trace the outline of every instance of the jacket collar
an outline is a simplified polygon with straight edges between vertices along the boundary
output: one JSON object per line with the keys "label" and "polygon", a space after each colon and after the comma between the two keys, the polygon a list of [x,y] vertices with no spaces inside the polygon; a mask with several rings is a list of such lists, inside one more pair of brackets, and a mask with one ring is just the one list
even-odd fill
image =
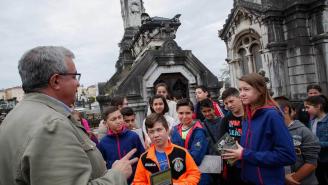
{"label": "jacket collar", "polygon": [[264,109],[276,108],[274,107],[276,106],[270,105],[269,105],[258,107],[253,110],[252,111],[249,105],[247,105],[246,107],[245,105],[246,114],[248,118],[248,119],[252,119],[256,113]]}
{"label": "jacket collar", "polygon": [[49,107],[62,114],[66,117],[68,117],[71,115],[71,111],[69,107],[62,102],[54,98],[42,93],[29,93],[24,96],[24,101],[31,101],[38,102],[44,104]]}
{"label": "jacket collar", "polygon": [[[151,145],[151,146],[148,150],[148,152],[146,158],[148,158],[152,160],[153,161],[157,161],[156,155],[155,153],[156,149],[155,145]],[[166,155],[170,154],[172,151],[174,147],[173,146],[173,145],[169,139],[168,144],[168,145],[165,149],[165,151]]]}
{"label": "jacket collar", "polygon": [[[190,145],[189,141],[191,137],[192,133],[193,135],[194,130],[198,129],[203,128],[202,124],[197,120],[193,120],[192,123],[192,125],[189,131],[188,132],[188,133],[184,142],[184,146],[185,148],[189,148],[189,143]],[[184,124],[180,123],[177,128],[178,128],[178,132],[180,135],[181,137],[182,135],[182,125]]]}
{"label": "jacket collar", "polygon": [[[193,126],[189,127],[193,129],[198,128],[203,128],[203,127],[199,121],[197,120],[193,120],[191,124]],[[183,132],[182,131],[182,128],[183,124],[181,123],[177,126],[178,128],[179,133]]]}
{"label": "jacket collar", "polygon": [[326,114],[326,116],[322,119],[318,122],[328,122],[328,114]]}
{"label": "jacket collar", "polygon": [[128,129],[127,129],[124,125],[119,133],[115,133],[110,129],[108,129],[107,134],[110,136],[118,136],[122,135],[126,133]]}
{"label": "jacket collar", "polygon": [[52,109],[68,118],[73,124],[82,129],[85,131],[84,127],[81,124],[81,123],[74,119],[71,113],[72,113],[72,110],[66,105],[62,102],[54,98],[42,93],[34,92],[32,93],[27,93],[24,97],[23,101],[27,101],[36,102],[43,104],[51,108]]}

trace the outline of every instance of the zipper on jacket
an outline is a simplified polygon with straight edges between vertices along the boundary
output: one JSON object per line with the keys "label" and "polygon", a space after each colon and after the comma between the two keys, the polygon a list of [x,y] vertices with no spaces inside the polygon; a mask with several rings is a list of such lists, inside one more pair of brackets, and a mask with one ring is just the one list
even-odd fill
{"label": "zipper on jacket", "polygon": [[260,169],[260,167],[257,167],[257,174],[259,181],[261,185],[264,185],[263,180]]}
{"label": "zipper on jacket", "polygon": [[118,150],[119,159],[123,158],[122,157],[121,155],[120,144],[118,135],[116,135],[117,146]]}

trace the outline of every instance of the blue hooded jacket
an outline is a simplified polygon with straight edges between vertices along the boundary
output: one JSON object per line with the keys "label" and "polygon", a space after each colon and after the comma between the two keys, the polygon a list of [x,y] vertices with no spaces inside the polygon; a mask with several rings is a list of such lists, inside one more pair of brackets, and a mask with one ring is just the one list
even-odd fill
{"label": "blue hooded jacket", "polygon": [[[171,137],[171,142],[182,147],[186,148],[194,160],[198,167],[200,165],[204,157],[208,150],[208,142],[206,136],[206,132],[205,130],[199,121],[194,121],[194,124],[189,132],[188,132],[186,140],[183,140],[181,136],[182,130],[182,124],[176,125],[173,129]],[[210,175],[202,173],[199,185],[206,185],[211,183]]]}
{"label": "blue hooded jacket", "polygon": [[181,136],[182,128],[182,124],[176,125],[173,129],[171,137],[171,142],[182,147],[186,148],[193,158],[195,162],[198,166],[200,165],[204,157],[207,152],[208,146],[208,142],[206,138],[206,133],[203,127],[200,122],[197,121],[194,125],[189,132],[185,141],[183,140]]}
{"label": "blue hooded jacket", "polygon": [[256,184],[275,185],[281,185],[285,184],[285,179],[284,166],[290,165],[295,163],[296,157],[291,136],[284,122],[282,114],[273,106],[260,107],[252,113],[248,107],[246,107],[247,119],[243,120],[242,124],[243,132],[241,138],[241,145],[244,147],[242,155],[241,164],[242,171],[241,176],[244,181]]}
{"label": "blue hooded jacket", "polygon": [[[125,128],[123,128],[122,132],[118,134],[114,134],[113,132],[109,131],[107,135],[101,139],[101,140],[97,146],[106,162],[107,169],[111,168],[113,163],[117,160],[119,160],[123,157],[130,151],[134,148],[138,149],[137,150],[131,158],[140,157],[140,156],[145,150],[141,142],[139,137],[136,133]],[[136,165],[135,163],[132,167],[133,169],[133,173],[129,179],[128,180],[129,183],[131,183],[133,179],[135,170],[136,170]]]}

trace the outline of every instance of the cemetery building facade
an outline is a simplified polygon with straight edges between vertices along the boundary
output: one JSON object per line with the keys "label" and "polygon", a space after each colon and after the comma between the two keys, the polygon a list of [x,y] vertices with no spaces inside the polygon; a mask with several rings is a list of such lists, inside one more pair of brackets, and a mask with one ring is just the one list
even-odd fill
{"label": "cemetery building facade", "polygon": [[238,82],[238,78],[245,74],[253,72],[264,71],[270,82],[269,86],[273,92],[273,96],[280,96],[284,95],[292,100],[298,101],[306,98],[306,86],[310,84],[318,84],[322,87],[324,95],[328,93],[328,0],[234,0],[234,6],[229,15],[224,26],[219,32],[219,37],[226,43],[227,51],[227,56],[226,60],[229,65],[232,86],[237,86]]}
{"label": "cemetery building facade", "polygon": [[195,102],[195,87],[198,85],[204,85],[208,87],[212,96],[216,98],[219,91],[219,86],[217,77],[210,72],[192,53],[190,50],[184,50],[175,42],[176,33],[181,23],[179,19],[179,14],[172,18],[154,17],[150,17],[145,11],[142,0],[121,0],[122,15],[125,31],[122,39],[119,45],[120,49],[119,59],[116,63],[116,73],[105,83],[99,85],[99,95],[97,100],[102,108],[107,105],[111,97],[119,95],[127,97],[130,106],[135,110],[137,117],[137,122],[142,123],[147,109],[149,98],[154,95],[154,86],[158,83],[163,82],[168,85],[171,96],[189,98]]}

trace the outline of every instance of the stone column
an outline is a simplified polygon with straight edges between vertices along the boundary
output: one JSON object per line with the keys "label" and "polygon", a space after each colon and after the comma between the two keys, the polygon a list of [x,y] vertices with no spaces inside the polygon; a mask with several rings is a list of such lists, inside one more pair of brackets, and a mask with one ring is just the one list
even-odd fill
{"label": "stone column", "polygon": [[248,72],[250,73],[257,72],[255,71],[254,70],[252,57],[252,54],[248,52],[250,51],[247,50],[248,54],[247,52],[246,56],[248,60],[247,62],[248,66]]}

